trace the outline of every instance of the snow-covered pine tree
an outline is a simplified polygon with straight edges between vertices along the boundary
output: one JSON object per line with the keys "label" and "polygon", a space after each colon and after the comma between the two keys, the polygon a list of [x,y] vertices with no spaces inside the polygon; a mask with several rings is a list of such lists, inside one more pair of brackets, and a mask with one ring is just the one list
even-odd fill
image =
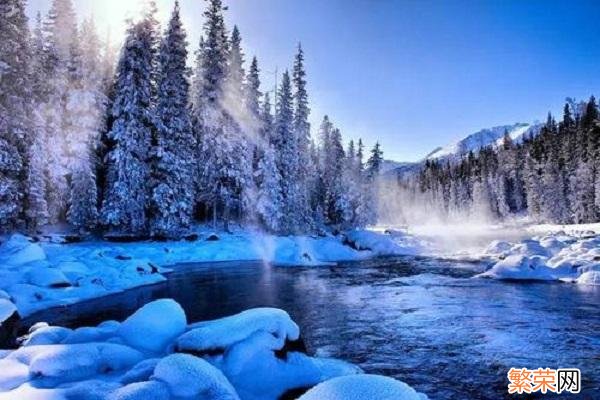
{"label": "snow-covered pine tree", "polygon": [[187,55],[186,44],[186,34],[182,26],[178,2],[176,1],[172,15],[160,49],[159,63],[160,67],[156,110],[157,126],[152,140],[151,189],[149,208],[150,234],[157,237],[178,238],[189,228],[192,216],[194,199],[193,164],[194,157],[193,150],[195,146],[188,108],[188,98],[189,84],[187,80],[188,71],[186,65]]}
{"label": "snow-covered pine tree", "polygon": [[42,30],[42,20],[41,15],[38,11],[36,18],[31,44],[31,71],[32,99],[31,132],[32,136],[29,145],[29,164],[27,174],[27,198],[25,206],[26,225],[28,229],[32,231],[48,222],[48,211],[46,199],[46,183],[44,174],[46,169],[45,134],[45,122],[43,114],[43,106],[46,100],[48,87],[44,67],[44,40]]}
{"label": "snow-covered pine tree", "polygon": [[260,125],[261,123],[260,136],[259,141],[268,144],[273,144],[274,122],[274,118],[272,112],[272,106],[269,93],[265,92],[263,102],[261,106],[260,117]]}
{"label": "snow-covered pine tree", "polygon": [[327,209],[326,200],[327,187],[329,186],[332,179],[329,165],[328,164],[328,150],[330,146],[330,140],[333,129],[333,125],[327,115],[325,115],[320,126],[318,136],[318,145],[316,150],[317,168],[317,175],[315,181],[312,201],[314,213],[313,213],[315,221],[321,221],[323,226],[327,222],[326,209]]}
{"label": "snow-covered pine tree", "polygon": [[260,70],[259,70],[257,58],[253,57],[246,79],[244,98],[245,100],[245,108],[249,113],[255,130],[260,130],[261,98],[264,96],[260,90]]}
{"label": "snow-covered pine tree", "polygon": [[372,224],[377,222],[377,212],[378,207],[377,202],[377,195],[379,188],[379,176],[383,162],[383,152],[378,141],[371,151],[371,154],[366,164],[366,170],[367,182],[365,190],[366,190],[366,219],[367,223]]}
{"label": "snow-covered pine tree", "polygon": [[253,57],[246,79],[244,94],[244,106],[248,115],[248,129],[249,141],[252,145],[252,170],[256,172],[263,148],[267,144],[263,142],[263,128],[261,118],[261,100],[262,94],[260,90],[260,78],[257,58]]}
{"label": "snow-covered pine tree", "polygon": [[308,186],[312,183],[311,176],[316,175],[316,170],[310,160],[310,124],[308,120],[310,112],[308,101],[306,74],[304,64],[304,53],[301,44],[298,44],[297,52],[294,60],[293,73],[292,77],[294,89],[294,131],[298,142],[297,146],[299,162],[299,168],[297,176],[299,189],[299,214],[301,226],[298,227],[302,230],[308,230],[313,226],[312,215],[310,208],[310,196],[313,189]]}
{"label": "snow-covered pine tree", "polygon": [[298,142],[294,131],[293,120],[293,101],[290,77],[286,70],[283,75],[281,85],[279,89],[276,111],[276,118],[273,137],[273,142],[276,153],[276,163],[282,180],[283,210],[282,231],[288,233],[296,233],[302,230],[302,216],[299,214],[301,197],[299,193],[300,189],[297,179],[299,158],[298,157]]}
{"label": "snow-covered pine tree", "polygon": [[220,208],[224,223],[227,230],[231,211],[241,208],[243,190],[251,179],[249,164],[249,153],[243,144],[239,127],[227,111],[224,103],[226,86],[232,84],[229,50],[223,15],[223,8],[221,0],[209,0],[209,5],[205,12],[204,43],[202,58],[203,83],[202,94],[203,103],[201,126],[196,129],[201,131],[200,160],[200,198],[204,203],[212,208],[213,219],[216,224],[217,212]]}
{"label": "snow-covered pine tree", "polygon": [[256,199],[256,190],[252,176],[252,159],[254,152],[254,137],[256,137],[256,126],[251,114],[247,108],[245,73],[244,66],[244,56],[241,45],[241,34],[235,25],[231,35],[228,58],[224,97],[221,102],[223,104],[226,120],[229,125],[228,130],[231,134],[229,138],[232,154],[233,163],[231,166],[237,176],[234,185],[239,185],[238,193],[231,200],[224,203],[228,209],[224,210],[224,214],[229,214],[229,208],[236,209],[239,220],[253,221],[254,217],[252,213]]}
{"label": "snow-covered pine tree", "polygon": [[69,66],[70,76],[70,88],[66,105],[65,127],[66,139],[66,158],[69,175],[69,194],[67,220],[82,232],[91,230],[96,226],[98,215],[97,207],[98,201],[98,193],[96,185],[96,156],[100,140],[99,132],[104,126],[103,116],[107,102],[107,98],[102,91],[102,75],[100,57],[101,44],[95,29],[93,20],[87,19],[82,24],[79,37],[74,39],[71,44],[71,57]]}
{"label": "snow-covered pine tree", "polygon": [[24,0],[7,0],[0,3],[0,231],[12,229],[22,224],[24,194],[27,188],[26,182],[28,167],[28,157],[27,146],[30,141],[31,115],[31,102],[32,90],[29,73],[30,65],[29,35]]}
{"label": "snow-covered pine tree", "polygon": [[326,221],[337,229],[341,229],[348,228],[351,223],[352,213],[350,199],[348,193],[348,187],[345,186],[344,175],[344,169],[346,165],[345,154],[343,147],[341,133],[339,129],[335,128],[331,133],[327,153],[327,162],[329,169],[330,179],[327,184],[326,189]]}
{"label": "snow-covered pine tree", "polygon": [[350,228],[360,225],[359,216],[361,212],[362,188],[362,181],[357,166],[356,150],[354,141],[350,140],[347,150],[342,171],[342,186],[345,188],[346,196],[348,203],[348,209],[346,221],[344,221],[345,227]]}
{"label": "snow-covered pine tree", "polygon": [[255,176],[258,188],[258,198],[256,204],[256,210],[259,220],[265,228],[272,232],[276,233],[280,232],[282,228],[283,211],[283,198],[281,190],[282,184],[280,174],[275,161],[275,153],[272,145],[267,143],[262,151]]}
{"label": "snow-covered pine tree", "polygon": [[69,194],[67,176],[69,172],[67,155],[64,150],[68,148],[66,135],[69,130],[67,103],[69,96],[71,71],[74,42],[78,36],[76,17],[71,0],[53,0],[44,24],[45,50],[44,60],[46,79],[48,86],[46,102],[42,107],[44,115],[46,134],[46,141],[45,145],[47,157],[46,170],[46,192],[49,216],[49,222],[54,223],[64,219]]}
{"label": "snow-covered pine tree", "polygon": [[367,162],[367,169],[370,179],[374,179],[380,173],[383,162],[383,152],[378,141],[376,143],[372,150],[371,149],[371,154]]}
{"label": "snow-covered pine tree", "polygon": [[81,233],[86,233],[95,228],[98,221],[98,214],[97,203],[98,197],[96,183],[96,176],[93,168],[93,164],[90,159],[92,152],[91,143],[87,149],[82,149],[82,152],[78,154],[76,160],[72,165],[69,205],[67,213],[67,221],[76,228]]}
{"label": "snow-covered pine tree", "polygon": [[118,233],[138,235],[147,233],[146,204],[147,206],[149,169],[148,163],[154,119],[152,114],[153,72],[154,58],[153,43],[153,35],[148,23],[142,21],[130,26],[117,70],[115,97],[111,112],[113,121],[111,129],[106,136],[114,143],[106,157],[107,171],[105,194],[102,205],[102,220],[109,230]]}

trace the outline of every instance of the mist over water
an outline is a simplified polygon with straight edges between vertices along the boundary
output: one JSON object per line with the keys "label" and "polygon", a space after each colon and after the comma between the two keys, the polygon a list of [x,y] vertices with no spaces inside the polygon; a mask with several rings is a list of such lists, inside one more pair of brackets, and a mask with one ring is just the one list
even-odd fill
{"label": "mist over water", "polygon": [[418,188],[404,186],[393,182],[381,180],[378,186],[378,201],[379,223],[383,228],[401,230],[425,240],[428,245],[428,249],[436,255],[479,255],[489,243],[495,240],[512,241],[520,241],[532,235],[525,229],[526,223],[522,220],[511,220],[501,221],[494,217],[487,208],[477,204],[467,205],[463,209],[446,210],[431,194],[419,192]]}

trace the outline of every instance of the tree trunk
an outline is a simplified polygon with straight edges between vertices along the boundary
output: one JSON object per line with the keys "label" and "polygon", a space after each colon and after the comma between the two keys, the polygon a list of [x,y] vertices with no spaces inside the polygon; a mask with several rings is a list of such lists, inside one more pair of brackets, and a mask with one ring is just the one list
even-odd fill
{"label": "tree trunk", "polygon": [[213,204],[213,230],[216,230],[217,228],[217,209],[216,200]]}

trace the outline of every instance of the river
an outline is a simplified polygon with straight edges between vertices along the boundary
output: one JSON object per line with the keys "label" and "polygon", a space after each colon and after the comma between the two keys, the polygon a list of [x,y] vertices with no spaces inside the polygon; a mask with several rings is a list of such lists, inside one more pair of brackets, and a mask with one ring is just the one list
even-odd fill
{"label": "river", "polygon": [[258,263],[227,263],[177,266],[166,283],[136,289],[101,299],[87,301],[73,306],[50,309],[34,315],[24,321],[25,325],[42,320],[71,327],[95,324],[106,319],[122,319],[151,299],[172,297],[183,306],[190,322],[226,316],[252,307],[269,306],[285,309],[301,327],[303,337],[310,352],[322,356],[335,357],[356,363],[366,371],[395,377],[436,399],[500,399],[507,393],[507,371],[512,367],[581,368],[583,392],[576,398],[593,399],[600,397],[600,288],[557,283],[505,282],[472,278],[485,269],[485,264],[421,257],[397,257],[319,268],[275,267]]}

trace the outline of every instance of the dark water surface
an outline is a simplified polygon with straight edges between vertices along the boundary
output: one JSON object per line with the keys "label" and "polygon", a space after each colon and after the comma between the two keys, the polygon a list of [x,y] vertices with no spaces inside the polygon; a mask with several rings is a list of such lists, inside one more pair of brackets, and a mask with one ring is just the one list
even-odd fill
{"label": "dark water surface", "polygon": [[[51,309],[32,316],[25,323],[41,321],[72,327],[96,324],[105,319],[123,319],[142,304],[157,298],[172,297],[183,306],[190,322],[226,316],[252,307],[269,306],[285,309],[300,326],[309,351],[318,355],[341,358],[358,364],[366,371],[395,377],[436,399],[477,399],[528,398],[524,396],[508,396],[506,372],[512,367],[581,368],[583,391],[579,396],[557,396],[553,398],[600,399],[600,288],[554,283],[518,283],[476,279],[471,277],[484,269],[483,264],[410,257],[377,260],[319,268],[289,268],[265,266],[259,263],[227,263],[179,266],[166,283],[132,290],[103,299],[93,300],[69,307]],[[545,399],[554,397],[538,395],[530,398]]]}

